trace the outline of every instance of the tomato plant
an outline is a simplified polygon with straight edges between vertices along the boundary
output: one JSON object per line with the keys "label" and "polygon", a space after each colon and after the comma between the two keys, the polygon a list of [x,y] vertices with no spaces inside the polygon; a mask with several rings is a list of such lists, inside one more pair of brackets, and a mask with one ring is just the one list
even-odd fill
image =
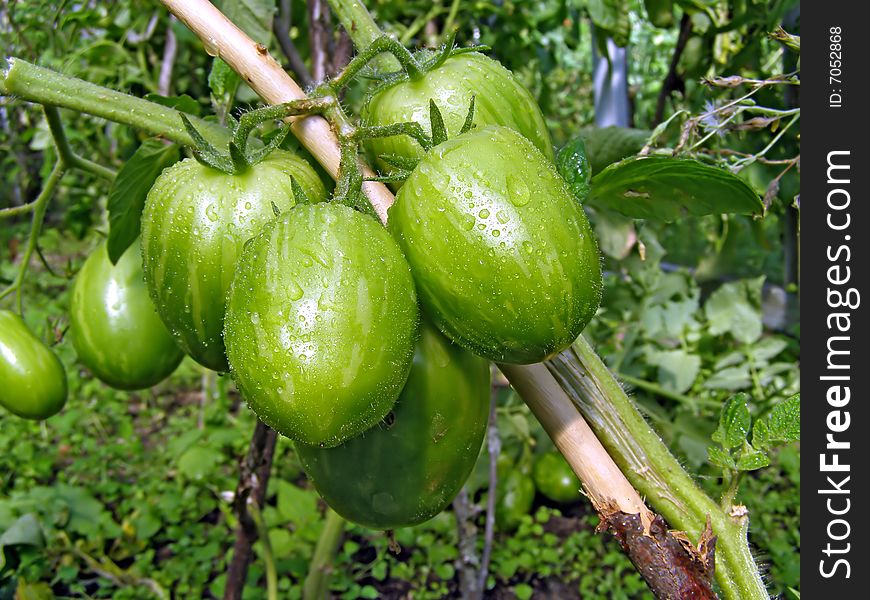
{"label": "tomato plant", "polygon": [[489,367],[487,362],[455,346],[430,325],[424,325],[407,382],[394,408],[380,424],[337,447],[325,449],[299,444],[295,447],[315,487],[331,507],[346,519],[376,529],[390,529],[415,525],[434,517],[452,501],[468,477],[477,459],[486,428],[489,391]]}
{"label": "tomato plant", "polygon": [[12,413],[24,418],[38,420],[46,419],[59,412],[67,401],[67,382],[66,373],[62,364],[54,352],[32,333],[20,316],[8,310],[0,310],[0,404]]}
{"label": "tomato plant", "polygon": [[[429,129],[429,102],[434,101],[442,112],[448,132],[457,133],[463,125],[472,97],[475,103],[474,122],[475,126],[500,125],[512,128],[527,138],[549,159],[553,160],[553,149],[543,116],[535,100],[529,92],[513,75],[497,61],[482,54],[474,52],[449,56],[438,66],[375,91],[362,109],[361,118],[365,125],[387,125],[403,122],[417,122],[425,129]],[[366,147],[376,156],[396,156],[404,158],[422,158],[424,151],[417,142],[407,136],[399,135],[369,140]]]}
{"label": "tomato plant", "polygon": [[551,163],[525,138],[507,127],[490,126],[449,140],[433,148],[416,167],[398,193],[389,215],[389,227],[402,247],[414,273],[422,305],[441,330],[455,342],[493,361],[532,364],[558,352],[574,341],[598,308],[602,285],[597,244],[583,210]]}
{"label": "tomato plant", "polygon": [[90,255],[76,277],[70,304],[70,332],[74,346],[80,359],[97,377],[113,387],[132,390],[146,388],[157,384],[173,372],[183,358],[184,354],[159,318],[146,288],[142,269],[140,248],[137,242],[124,253],[116,265],[112,265],[108,257],[105,243],[101,243]]}
{"label": "tomato plant", "polygon": [[417,331],[418,311],[411,272],[396,243],[376,220],[335,202],[297,206],[267,224],[243,251],[228,297],[225,337],[233,378],[252,410],[267,424],[292,439],[313,445],[334,446],[377,424],[392,409],[409,373]]}
{"label": "tomato plant", "polygon": [[222,336],[225,307],[224,302],[243,245],[274,215],[272,204],[285,211],[297,202],[292,182],[296,181],[310,201],[321,201],[327,196],[324,186],[315,172],[304,160],[289,152],[277,151],[240,173],[225,173],[201,164],[193,159],[185,159],[164,171],[149,192],[142,218],[142,245],[145,279],[159,315],[180,346],[200,364],[217,371],[228,370]]}

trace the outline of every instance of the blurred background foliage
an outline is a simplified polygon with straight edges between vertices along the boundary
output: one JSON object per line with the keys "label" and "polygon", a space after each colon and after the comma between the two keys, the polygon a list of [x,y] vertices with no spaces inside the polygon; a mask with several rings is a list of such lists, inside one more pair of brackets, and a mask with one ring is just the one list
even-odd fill
{"label": "blurred background foliage", "polygon": [[[633,220],[601,211],[590,211],[607,268],[605,303],[587,333],[613,370],[623,378],[651,422],[711,495],[721,492],[724,474],[706,455],[722,404],[733,392],[747,392],[753,417],[761,417],[798,389],[799,335],[796,313],[799,213],[799,129],[778,118],[753,122],[754,113],[734,115],[721,109],[751,89],[745,80],[764,81],[799,70],[799,55],[767,35],[783,24],[790,34],[800,34],[798,2],[786,0],[668,0],[412,1],[374,0],[368,4],[380,25],[410,46],[437,46],[447,30],[458,28],[458,44],[482,43],[537,96],[557,147],[583,134],[594,167],[637,154],[652,139],[651,149],[681,148],[684,154],[737,171],[766,201],[764,219],[735,216],[691,217],[667,224]],[[155,598],[220,596],[235,522],[225,493],[232,490],[254,421],[227,380],[210,381],[188,360],[171,379],[142,394],[110,391],[79,366],[65,332],[69,280],[105,229],[106,182],[79,171],[65,180],[52,202],[40,245],[46,264],[34,264],[25,289],[27,322],[59,352],[70,373],[72,402],[60,416],[40,425],[0,415],[0,536],[16,524],[30,532],[13,545],[0,537],[0,599],[25,585],[33,597]],[[200,42],[155,2],[144,0],[57,2],[1,0],[0,43],[3,53],[138,96],[190,97],[185,109],[206,116],[220,114],[223,99],[213,97],[208,79],[214,62]],[[595,518],[584,501],[562,506],[537,493],[512,527],[499,530],[488,583],[492,597],[641,598],[648,592],[613,540],[592,535]],[[458,592],[455,514],[449,511],[425,525],[396,533],[403,552],[391,554],[386,537],[353,526],[340,550],[332,588],[337,597],[440,597]],[[790,597],[799,586],[799,446],[791,445],[771,454],[769,467],[748,473],[738,496],[752,512],[751,540],[766,571],[772,593]],[[318,500],[298,466],[290,444],[281,441],[265,514],[285,597],[296,598],[323,521]],[[54,161],[52,141],[40,107],[0,96],[0,208],[34,199]],[[261,38],[287,67],[313,66],[305,1],[222,0],[226,12],[255,8],[274,16],[274,24],[259,22]],[[595,131],[593,61],[608,37],[627,48],[630,129]],[[119,167],[143,139],[135,130],[63,110],[67,134],[75,151],[103,165]],[[553,448],[525,407],[507,388],[499,388],[498,423],[504,454],[527,473],[534,457]],[[0,280],[10,283],[27,223],[4,221],[0,234]],[[798,107],[798,85],[769,84],[754,93],[755,106],[776,112]],[[486,451],[468,487],[473,506],[485,506]],[[256,560],[250,569],[245,598],[264,597],[263,568]],[[254,105],[256,98],[243,86],[234,97],[236,111]],[[362,82],[348,92],[345,103],[355,111],[366,91]],[[710,85],[703,81],[732,75],[743,79],[733,85]],[[39,520],[35,531],[20,519],[29,513]],[[342,45],[334,27],[330,45]]]}

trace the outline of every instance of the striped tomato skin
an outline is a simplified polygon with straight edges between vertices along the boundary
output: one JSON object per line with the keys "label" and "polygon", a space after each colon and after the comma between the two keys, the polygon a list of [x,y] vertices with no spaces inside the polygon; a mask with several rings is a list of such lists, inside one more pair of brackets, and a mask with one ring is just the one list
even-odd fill
{"label": "striped tomato skin", "polygon": [[164,170],[149,192],[142,217],[142,251],[145,280],[159,315],[179,345],[200,364],[216,371],[228,371],[222,335],[226,294],[244,244],[268,221],[274,217],[273,204],[280,210],[287,210],[296,204],[291,182],[294,177],[311,202],[326,200],[327,193],[320,179],[308,163],[294,154],[277,150],[242,174],[226,174],[205,166],[193,159],[186,159]]}
{"label": "striped tomato skin", "polygon": [[[414,80],[400,82],[374,93],[364,107],[361,116],[364,124],[374,126],[413,121],[419,123],[425,131],[430,132],[430,98],[441,112],[450,137],[458,134],[464,123],[473,96],[475,101],[474,125],[479,128],[489,125],[507,126],[529,139],[551,162],[554,157],[552,144],[543,115],[533,96],[516,78],[512,73],[497,61],[479,53],[467,53],[450,57],[442,65]],[[367,140],[366,146],[375,156],[388,155],[419,159],[423,157],[423,150],[416,141],[406,135]],[[380,167],[389,172],[390,167],[383,162]]]}
{"label": "striped tomato skin", "polygon": [[58,356],[31,331],[19,315],[8,310],[0,310],[0,405],[13,414],[26,419],[41,420],[47,419],[60,411],[67,401],[68,393],[66,372]]}
{"label": "striped tomato skin", "polygon": [[376,220],[335,202],[297,206],[270,223],[245,247],[228,297],[225,337],[233,379],[249,406],[263,422],[290,438],[315,446],[332,447],[376,425],[391,410],[404,385],[411,367],[418,320],[415,289],[410,270],[395,241]]}
{"label": "striped tomato skin", "polygon": [[495,362],[530,364],[539,362],[565,349],[573,342],[594,315],[601,300],[602,278],[597,244],[584,211],[553,166],[528,140],[508,127],[490,126],[452,138],[430,150],[404,183],[389,211],[388,227],[399,242],[414,274],[422,307],[443,333],[458,345]]}
{"label": "striped tomato skin", "polygon": [[79,359],[102,381],[115,388],[127,390],[143,389],[155,385],[170,375],[177,367],[184,355],[158,316],[144,282],[140,246],[137,240],[120,258],[116,265],[111,264],[104,241],[90,255],[75,278],[70,305],[70,334]]}

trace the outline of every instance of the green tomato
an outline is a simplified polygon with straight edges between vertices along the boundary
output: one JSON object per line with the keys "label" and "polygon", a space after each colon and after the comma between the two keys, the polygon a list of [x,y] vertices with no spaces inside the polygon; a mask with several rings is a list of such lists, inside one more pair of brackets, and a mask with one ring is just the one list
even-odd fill
{"label": "green tomato", "polygon": [[[553,148],[542,113],[531,93],[499,62],[479,53],[467,53],[450,57],[439,67],[414,80],[403,81],[375,92],[363,108],[361,116],[364,125],[379,126],[411,121],[419,123],[430,134],[429,103],[432,99],[441,112],[449,135],[457,135],[464,124],[471,98],[475,98],[474,124],[478,127],[489,125],[500,125],[512,128],[530,140],[549,160],[553,161]],[[375,156],[394,155],[406,158],[423,158],[424,151],[416,141],[404,135],[368,140],[366,146]],[[381,163],[382,168],[389,173],[390,167]]]}
{"label": "green tomato", "polygon": [[555,452],[548,452],[540,455],[536,460],[533,469],[533,480],[538,491],[552,501],[560,503],[569,503],[578,501],[581,497],[581,482],[561,455]]}
{"label": "green tomato", "polygon": [[498,479],[496,489],[496,523],[501,530],[512,531],[518,527],[523,516],[528,515],[534,503],[535,491],[535,485],[526,468],[517,467],[507,456],[503,455],[498,458]]}
{"label": "green tomato", "polygon": [[402,389],[411,366],[419,312],[410,270],[395,242],[376,220],[340,204],[299,205],[268,224],[244,249],[228,296],[225,335],[228,357],[235,382],[251,408],[261,420],[287,437],[312,445],[335,446],[377,424],[391,410]]}
{"label": "green tomato", "polygon": [[527,140],[509,128],[493,126],[459,136],[434,148],[417,166],[399,192],[389,212],[389,228],[399,242],[412,269],[422,305],[438,327],[456,343],[495,362],[534,363],[560,352],[574,341],[597,310],[601,298],[602,281],[596,240],[581,206],[550,162]]}
{"label": "green tomato", "polygon": [[454,499],[474,467],[486,429],[490,379],[488,363],[452,344],[431,326],[424,325],[407,382],[393,410],[384,422],[335,448],[324,449],[300,444],[295,445],[303,466],[325,501],[343,518],[374,529],[391,529],[419,524],[437,515]]}
{"label": "green tomato", "polygon": [[200,364],[217,371],[228,370],[222,335],[226,296],[243,244],[274,216],[272,204],[285,211],[296,204],[290,179],[295,178],[311,202],[318,202],[326,199],[326,191],[320,179],[308,163],[290,152],[276,151],[241,174],[227,174],[205,166],[193,159],[186,159],[163,171],[148,194],[142,217],[142,246],[145,280],[159,315],[179,345]]}
{"label": "green tomato", "polygon": [[70,331],[74,347],[81,361],[100,379],[112,387],[127,390],[143,389],[155,385],[170,375],[181,361],[184,355],[158,316],[145,285],[138,239],[122,256],[116,265],[111,265],[104,242],[94,250],[78,273],[73,287],[70,309]]}
{"label": "green tomato", "polygon": [[8,310],[0,310],[0,405],[14,414],[24,418],[38,420],[47,419],[61,410],[67,400],[67,381],[65,369],[55,353],[30,331],[20,316]]}

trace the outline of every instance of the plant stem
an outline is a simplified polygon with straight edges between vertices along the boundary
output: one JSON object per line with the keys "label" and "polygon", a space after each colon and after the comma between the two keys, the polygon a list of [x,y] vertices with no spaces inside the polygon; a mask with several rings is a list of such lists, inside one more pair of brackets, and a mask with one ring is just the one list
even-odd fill
{"label": "plant stem", "polygon": [[680,529],[697,538],[704,529],[707,517],[711,520],[714,533],[718,536],[715,575],[725,597],[734,600],[765,600],[769,598],[746,542],[749,517],[738,512],[728,515],[699,488],[644,419],[610,372],[582,335],[572,347],[546,363],[628,479],[656,510],[666,518],[672,527]]}
{"label": "plant stem", "polygon": [[346,521],[331,509],[327,508],[325,523],[317,543],[309,566],[309,570],[304,583],[302,595],[303,600],[323,600],[328,597],[330,575],[332,570],[332,564],[339,548]]}
{"label": "plant stem", "polygon": [[[329,0],[330,7],[348,33],[357,49],[366,48],[378,38],[384,35],[383,31],[379,28],[363,3],[358,0]],[[396,71],[399,67],[399,63],[395,58],[389,55],[382,55],[375,60],[374,64],[380,71]]]}
{"label": "plant stem", "polygon": [[[5,69],[0,72],[0,94],[14,95],[28,101],[82,112],[134,127],[152,135],[161,136],[186,146],[191,146],[193,141],[183,126],[179,111],[142,99],[42,68],[17,58],[9,58]],[[230,139],[228,131],[214,123],[190,116],[191,120],[207,140],[220,147],[226,146]]]}
{"label": "plant stem", "polygon": [[112,169],[105,167],[94,162],[79,156],[72,151],[63,128],[58,108],[50,105],[45,105],[43,108],[49,128],[54,140],[59,157],[66,166],[79,168],[106,179],[113,181],[117,173]]}
{"label": "plant stem", "polygon": [[30,232],[26,248],[21,260],[18,272],[13,283],[0,294],[0,300],[15,290],[18,314],[23,314],[23,310],[21,288],[29,265],[30,259],[36,247],[43,223],[48,204],[53,194],[54,190],[64,174],[64,165],[62,161],[58,160],[46,181],[38,197],[32,204],[33,213]]}
{"label": "plant stem", "polygon": [[263,519],[260,508],[255,499],[249,499],[248,510],[257,529],[258,534],[262,547],[262,552],[266,570],[267,586],[267,596],[268,600],[278,600],[277,579],[277,575],[274,558],[272,551],[268,530]]}

